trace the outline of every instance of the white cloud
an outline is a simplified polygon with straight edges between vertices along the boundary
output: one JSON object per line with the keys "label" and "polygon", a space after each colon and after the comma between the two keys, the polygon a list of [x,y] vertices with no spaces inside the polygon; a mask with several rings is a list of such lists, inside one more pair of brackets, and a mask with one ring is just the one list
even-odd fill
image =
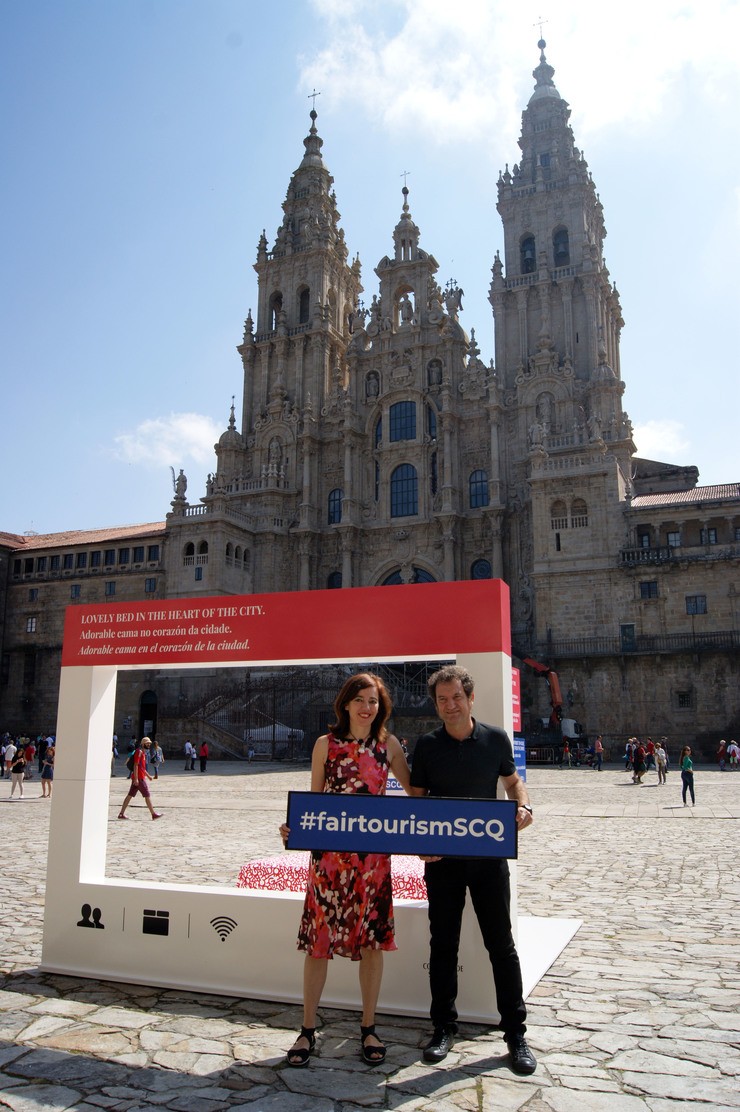
{"label": "white cloud", "polygon": [[[317,17],[326,23],[325,46],[313,59],[303,59],[300,87],[321,89],[323,106],[349,112],[399,136],[421,134],[429,141],[444,145],[453,140],[481,140],[490,131],[514,131],[523,99],[534,86],[528,72],[537,64],[539,0],[526,0],[515,6],[501,0],[381,0],[312,0]],[[732,46],[740,37],[740,7],[735,0],[692,0],[677,6],[674,0],[624,0],[618,10],[586,0],[551,0],[543,30],[558,89],[567,100],[578,105],[578,133],[583,139],[611,124],[627,124],[635,130],[648,131],[663,112],[680,111],[685,95],[700,95],[718,105],[733,104],[739,80]]]}
{"label": "white cloud", "polygon": [[635,426],[633,438],[637,448],[637,453],[640,458],[672,463],[689,449],[691,443],[685,432],[683,424],[678,421],[669,419],[648,421]]}
{"label": "white cloud", "polygon": [[213,460],[213,447],[223,429],[210,417],[195,413],[173,413],[166,417],[145,419],[132,431],[114,437],[113,456],[124,462],[150,467],[173,466],[177,469],[190,462],[203,465]]}

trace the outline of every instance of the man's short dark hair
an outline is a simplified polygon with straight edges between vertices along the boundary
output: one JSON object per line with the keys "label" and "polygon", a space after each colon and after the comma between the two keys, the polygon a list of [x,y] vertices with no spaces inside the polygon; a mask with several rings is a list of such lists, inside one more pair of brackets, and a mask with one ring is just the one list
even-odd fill
{"label": "man's short dark hair", "polygon": [[460,665],[446,665],[435,672],[427,681],[428,691],[432,700],[436,705],[436,689],[439,684],[453,682],[459,679],[465,693],[468,697],[473,693],[475,681],[469,672]]}

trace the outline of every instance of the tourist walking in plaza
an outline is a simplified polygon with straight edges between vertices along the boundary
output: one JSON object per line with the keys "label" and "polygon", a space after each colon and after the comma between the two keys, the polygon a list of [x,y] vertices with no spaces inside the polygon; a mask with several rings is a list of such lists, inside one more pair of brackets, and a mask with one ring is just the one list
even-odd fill
{"label": "tourist walking in plaza", "polygon": [[727,753],[730,770],[737,769],[740,759],[740,748],[733,738],[727,748]]}
{"label": "tourist walking in plaza", "polygon": [[680,764],[682,784],[682,797],[684,806],[687,806],[687,791],[691,795],[691,805],[695,806],[694,775],[690,746],[684,746],[681,751],[680,758]]}
{"label": "tourist walking in plaza", "polygon": [[633,753],[634,749],[633,744],[633,739],[631,738],[626,741],[624,758],[625,762],[625,771],[629,771],[633,766]]}
{"label": "tourist walking in plaza", "polygon": [[5,745],[3,756],[3,768],[5,778],[11,778],[11,770],[12,762],[17,751],[17,748],[12,739],[9,738]]}
{"label": "tourist walking in plaza", "polygon": [[642,784],[642,780],[647,770],[646,765],[646,750],[639,739],[635,739],[633,747],[633,783]]}
{"label": "tourist walking in plaza", "polygon": [[48,738],[41,767],[41,775],[42,797],[51,799],[53,782],[54,768],[56,748],[52,740]]}
{"label": "tourist walking in plaza", "polygon": [[655,757],[657,765],[658,779],[658,784],[666,784],[667,760],[667,754],[663,744],[663,739],[658,744],[655,750]]}
{"label": "tourist walking in plaza", "polygon": [[[444,1060],[454,1043],[457,1030],[458,955],[462,918],[468,890],[491,965],[501,1029],[512,1068],[518,1074],[533,1074],[537,1063],[525,1039],[526,1018],[520,962],[512,932],[510,901],[510,872],[505,858],[427,857],[425,866],[430,934],[429,971],[433,1033],[423,1052],[424,1061],[435,1063]],[[452,664],[437,671],[428,680],[429,691],[442,726],[417,740],[411,772],[411,795],[496,800],[499,782],[516,804],[516,825],[519,832],[533,822],[526,785],[516,771],[511,741],[505,731],[473,719],[474,679],[465,668]]]}
{"label": "tourist walking in plaza", "polygon": [[[387,1050],[375,1033],[375,1013],[382,979],[384,951],[395,950],[390,856],[378,853],[315,852],[311,855],[306,893],[297,946],[305,953],[303,985],[303,1024],[299,1036],[287,1054],[288,1066],[305,1067],[315,1048],[317,1013],[330,961],[335,955],[357,960],[362,1004],[360,1031],[361,1057],[370,1066],[383,1062]],[[371,673],[359,673],[346,680],[334,702],[335,721],[328,734],[319,737],[314,746],[311,764],[311,792],[384,795],[389,769],[408,792],[410,786],[408,765],[398,742],[385,728],[393,706],[382,679]],[[284,824],[279,830],[285,844],[290,832]]]}
{"label": "tourist walking in plaza", "polygon": [[138,792],[144,800],[153,820],[161,818],[161,814],[154,811],[148,786],[146,781],[152,778],[146,768],[146,755],[151,745],[151,738],[145,737],[140,741],[136,740],[133,757],[133,767],[131,773],[131,782],[129,791],[122,804],[118,819],[127,819],[128,817],[125,813],[131,801]]}
{"label": "tourist walking in plaza", "polygon": [[153,770],[153,779],[158,779],[159,775],[158,769],[163,765],[165,760],[163,752],[157,741],[153,740],[150,752],[150,763]]}
{"label": "tourist walking in plaza", "polygon": [[716,755],[717,761],[721,772],[726,770],[726,759],[727,755],[726,746],[726,740],[720,740]]}
{"label": "tourist walking in plaza", "polygon": [[185,762],[184,771],[194,770],[195,750],[189,738],[185,743],[184,748]]}
{"label": "tourist walking in plaza", "polygon": [[11,779],[12,783],[10,798],[14,797],[17,787],[19,790],[19,798],[23,798],[24,794],[23,787],[26,766],[25,749],[20,740],[10,766]]}
{"label": "tourist walking in plaza", "polygon": [[25,746],[24,754],[26,762],[24,773],[24,779],[28,780],[32,779],[32,763],[35,757],[36,751],[36,746],[33,740],[29,737]]}
{"label": "tourist walking in plaza", "polygon": [[594,744],[594,766],[596,770],[600,772],[602,769],[604,749],[603,744],[602,735],[598,735]]}
{"label": "tourist walking in plaza", "polygon": [[198,756],[199,756],[200,768],[201,773],[205,773],[209,756],[209,749],[206,741],[203,741],[200,746]]}

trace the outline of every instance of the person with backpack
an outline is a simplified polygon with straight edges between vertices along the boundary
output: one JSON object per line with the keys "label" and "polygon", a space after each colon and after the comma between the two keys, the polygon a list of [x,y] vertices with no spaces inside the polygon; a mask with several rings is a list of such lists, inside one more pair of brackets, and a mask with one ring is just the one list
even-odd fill
{"label": "person with backpack", "polygon": [[148,786],[146,781],[152,778],[146,768],[146,755],[152,743],[150,738],[144,737],[140,741],[136,741],[134,751],[127,760],[126,764],[131,773],[131,783],[129,791],[122,804],[118,819],[127,819],[125,812],[131,801],[137,793],[141,794],[150,812],[152,820],[161,819],[162,815],[154,811]]}
{"label": "person with backpack", "polygon": [[163,764],[165,760],[163,752],[157,741],[153,740],[150,752],[150,763],[153,770],[153,779],[158,779],[159,777],[158,768]]}

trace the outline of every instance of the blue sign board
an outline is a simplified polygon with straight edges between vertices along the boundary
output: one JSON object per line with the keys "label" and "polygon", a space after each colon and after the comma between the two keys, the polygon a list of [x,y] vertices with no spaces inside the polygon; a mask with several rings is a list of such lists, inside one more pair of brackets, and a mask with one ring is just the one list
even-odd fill
{"label": "blue sign board", "polygon": [[517,858],[516,802],[507,800],[385,796],[300,792],[290,792],[288,802],[289,849],[488,858]]}
{"label": "blue sign board", "polygon": [[526,782],[526,744],[524,736],[514,735],[513,740],[513,752],[516,770],[522,780]]}

